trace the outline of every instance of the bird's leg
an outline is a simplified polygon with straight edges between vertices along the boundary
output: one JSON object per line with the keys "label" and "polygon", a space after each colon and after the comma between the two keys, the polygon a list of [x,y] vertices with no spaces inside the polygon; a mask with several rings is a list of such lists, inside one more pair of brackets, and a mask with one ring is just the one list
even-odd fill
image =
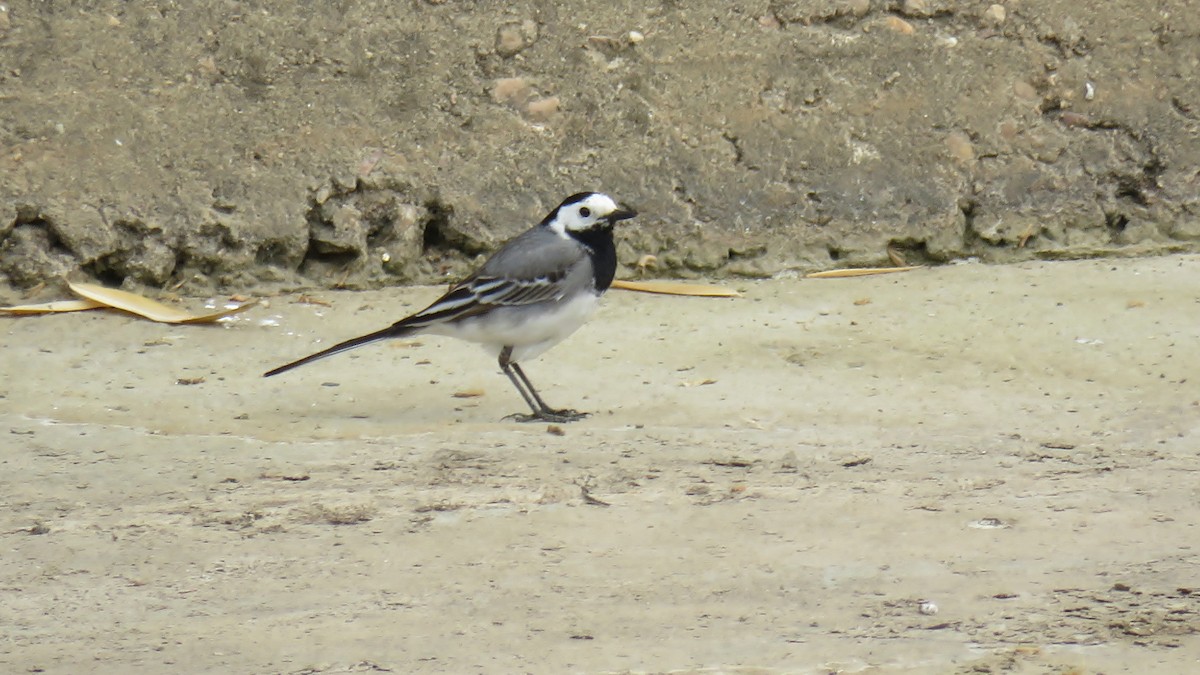
{"label": "bird's leg", "polygon": [[[514,373],[514,364],[510,360],[512,347],[505,347],[501,352],[498,359],[501,369],[517,389],[522,397],[532,410],[535,416],[546,408],[543,402],[540,408],[535,402],[535,398],[530,396],[521,382]],[[537,403],[541,403],[540,399],[537,399]]]}
{"label": "bird's leg", "polygon": [[551,408],[543,401],[530,381],[518,364],[514,362],[509,365],[520,379],[541,411],[551,411]]}
{"label": "bird's leg", "polygon": [[560,422],[571,422],[587,417],[589,413],[581,412],[570,409],[551,409],[541,398],[526,375],[517,363],[513,362],[509,365],[523,383],[534,400],[540,408],[535,414],[535,418],[545,421]]}
{"label": "bird's leg", "polygon": [[543,421],[564,423],[578,420],[584,418],[587,414],[568,409],[556,410],[551,409],[541,398],[526,375],[516,362],[511,361],[512,347],[505,347],[501,352],[499,358],[499,364],[502,370],[509,378],[534,413],[530,415],[515,414],[509,416],[517,421],[524,422]]}

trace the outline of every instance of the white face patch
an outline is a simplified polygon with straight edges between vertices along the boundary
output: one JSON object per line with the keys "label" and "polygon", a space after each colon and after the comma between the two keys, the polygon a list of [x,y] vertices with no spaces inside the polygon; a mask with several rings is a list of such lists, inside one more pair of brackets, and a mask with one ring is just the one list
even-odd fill
{"label": "white face patch", "polygon": [[578,232],[590,229],[620,208],[613,199],[606,195],[599,193],[593,193],[581,201],[560,207],[552,220],[548,223],[548,227],[559,236],[568,237],[568,232]]}

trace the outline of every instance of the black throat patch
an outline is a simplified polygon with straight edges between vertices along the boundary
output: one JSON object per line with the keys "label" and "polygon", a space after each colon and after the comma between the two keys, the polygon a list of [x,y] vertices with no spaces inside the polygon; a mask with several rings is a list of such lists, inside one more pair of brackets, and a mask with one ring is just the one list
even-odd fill
{"label": "black throat patch", "polygon": [[617,263],[612,224],[603,223],[582,231],[568,231],[570,236],[584,245],[587,250],[593,267],[595,288],[600,293],[605,292],[614,279]]}

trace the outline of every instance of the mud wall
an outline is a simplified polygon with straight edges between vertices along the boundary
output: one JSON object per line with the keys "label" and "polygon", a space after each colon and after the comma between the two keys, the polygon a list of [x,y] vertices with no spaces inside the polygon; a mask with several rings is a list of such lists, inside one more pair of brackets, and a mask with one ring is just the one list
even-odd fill
{"label": "mud wall", "polygon": [[47,2],[8,2],[0,12],[0,283],[23,288],[66,275],[128,285],[245,288],[265,285],[358,286],[445,279],[462,273],[478,256],[532,223],[568,193],[600,189],[637,206],[644,215],[621,232],[620,256],[627,267],[652,254],[657,274],[756,275],[890,261],[939,262],[973,256],[989,261],[1200,250],[1200,15],[1186,0],[1142,2],[880,0],[581,2],[414,0],[398,2]]}

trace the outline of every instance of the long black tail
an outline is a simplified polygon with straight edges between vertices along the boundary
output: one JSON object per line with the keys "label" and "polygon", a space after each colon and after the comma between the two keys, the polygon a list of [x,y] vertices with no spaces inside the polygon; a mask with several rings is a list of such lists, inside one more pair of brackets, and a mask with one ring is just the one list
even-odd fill
{"label": "long black tail", "polygon": [[418,328],[410,326],[401,326],[397,324],[382,330],[348,340],[300,359],[265,372],[262,377],[270,377],[292,369],[332,355],[353,349],[366,344],[389,338],[401,338],[417,332]]}

